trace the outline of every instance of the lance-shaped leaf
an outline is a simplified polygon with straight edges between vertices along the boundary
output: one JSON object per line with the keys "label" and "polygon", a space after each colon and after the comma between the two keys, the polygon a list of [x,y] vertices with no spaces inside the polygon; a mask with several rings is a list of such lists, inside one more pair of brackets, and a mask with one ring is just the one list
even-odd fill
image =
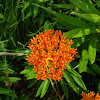
{"label": "lance-shaped leaf", "polygon": [[28,78],[25,79],[29,80],[30,79],[34,79],[36,76],[36,72],[33,70],[31,71],[27,74],[24,76]]}
{"label": "lance-shaped leaf", "polygon": [[69,0],[69,1],[78,7],[82,10],[87,13],[91,13],[89,14],[93,13],[96,14],[100,14],[100,13],[95,7],[92,3],[91,1],[91,4],[89,4],[81,0]]}
{"label": "lance-shaped leaf", "polygon": [[73,43],[71,47],[72,47],[76,48],[80,46],[85,42],[85,38],[83,37],[79,37],[81,38],[77,38],[72,41],[75,43]]}
{"label": "lance-shaped leaf", "polygon": [[87,35],[94,33],[97,33],[98,30],[94,27],[92,27],[88,28],[84,29],[86,28],[77,28],[69,31],[65,33],[64,33],[62,37],[65,37],[70,39],[77,38]]}
{"label": "lance-shaped leaf", "polygon": [[70,73],[66,70],[64,70],[64,74],[63,75],[66,80],[72,89],[78,94],[79,94],[79,92],[78,88],[70,75]]}
{"label": "lance-shaped leaf", "polygon": [[29,88],[33,86],[37,81],[37,79],[33,79],[35,80],[32,80],[29,84],[27,88]]}
{"label": "lance-shaped leaf", "polygon": [[56,16],[56,17],[61,23],[62,24],[65,26],[66,24],[66,28],[68,24],[72,26],[79,27],[84,27],[88,26],[88,22],[87,24],[84,20],[80,20],[77,18],[75,18],[71,16],[66,15],[62,13],[59,13],[55,11],[51,10],[47,8],[34,3],[31,4],[42,8],[43,9],[44,9],[48,12]]}
{"label": "lance-shaped leaf", "polygon": [[43,86],[40,98],[42,98],[46,93],[50,83],[50,80],[48,79],[46,79]]}
{"label": "lance-shaped leaf", "polygon": [[79,77],[83,77],[77,72],[76,72],[70,64],[65,64],[67,65],[66,69],[73,74]]}
{"label": "lance-shaped leaf", "polygon": [[96,14],[82,14],[74,12],[71,13],[74,14],[79,17],[91,22],[98,23],[100,24],[100,16]]}
{"label": "lance-shaped leaf", "polygon": [[87,71],[88,58],[88,54],[87,50],[83,49],[80,61],[79,60],[79,64],[80,64],[78,68],[79,68],[79,72],[81,73],[85,71]]}
{"label": "lance-shaped leaf", "polygon": [[72,4],[54,4],[52,5],[58,8],[61,8],[70,9],[74,8],[74,5]]}
{"label": "lance-shaped leaf", "polygon": [[92,65],[95,61],[96,55],[96,50],[97,44],[98,42],[96,37],[95,36],[91,38],[88,50],[89,58],[89,59]]}
{"label": "lance-shaped leaf", "polygon": [[30,72],[30,70],[31,72],[34,67],[32,66],[27,66],[24,70],[19,73],[22,74],[26,74]]}
{"label": "lance-shaped leaf", "polygon": [[36,98],[37,97],[41,94],[43,86],[44,86],[44,82],[43,80],[39,88],[38,89],[38,90],[36,94]]}
{"label": "lance-shaped leaf", "polygon": [[5,94],[11,96],[17,97],[17,95],[13,92],[15,91],[9,90],[11,89],[1,88],[0,86],[0,94]]}
{"label": "lance-shaped leaf", "polygon": [[45,21],[44,26],[44,30],[53,29],[53,28],[50,22],[49,21]]}
{"label": "lance-shaped leaf", "polygon": [[8,77],[2,76],[1,78],[0,76],[0,81],[7,81],[15,83],[16,82],[20,80],[21,80],[21,78],[15,77]]}
{"label": "lance-shaped leaf", "polygon": [[61,86],[64,92],[67,99],[69,98],[69,94],[68,90],[67,85],[64,79],[61,80],[63,81],[60,81]]}
{"label": "lance-shaped leaf", "polygon": [[93,71],[100,75],[100,68],[96,63],[92,64],[89,63],[90,66]]}
{"label": "lance-shaped leaf", "polygon": [[84,83],[81,78],[72,74],[71,75],[77,84],[85,90],[87,91],[87,89]]}

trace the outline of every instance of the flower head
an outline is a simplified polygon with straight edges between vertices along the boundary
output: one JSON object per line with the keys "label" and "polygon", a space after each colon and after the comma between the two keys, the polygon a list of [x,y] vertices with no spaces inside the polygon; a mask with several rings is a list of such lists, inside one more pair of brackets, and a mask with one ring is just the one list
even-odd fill
{"label": "flower head", "polygon": [[[100,96],[98,92],[96,95],[96,97],[94,91],[91,92],[90,90],[90,93],[86,94],[87,93],[83,92],[81,94],[83,98],[80,100],[100,100]],[[94,98],[94,96],[95,96],[95,97]]]}
{"label": "flower head", "polygon": [[67,63],[68,63],[72,61],[73,59],[74,61],[74,55],[72,55],[77,53],[77,49],[71,48],[69,47],[73,44],[72,40],[71,40],[64,38],[61,37],[62,35],[61,31],[56,30],[56,31],[49,29],[50,30],[45,30],[43,34],[43,32],[39,33],[39,35],[35,35],[37,36],[32,38],[34,39],[31,39],[31,44],[29,44],[28,49],[29,47],[32,51],[30,55],[26,57],[28,58],[27,59],[30,65],[34,65],[34,66],[33,70],[38,73],[36,75],[37,80],[42,79],[40,80],[45,80],[47,78],[60,81],[62,77],[63,71],[65,68],[66,70],[67,65],[64,64]]}

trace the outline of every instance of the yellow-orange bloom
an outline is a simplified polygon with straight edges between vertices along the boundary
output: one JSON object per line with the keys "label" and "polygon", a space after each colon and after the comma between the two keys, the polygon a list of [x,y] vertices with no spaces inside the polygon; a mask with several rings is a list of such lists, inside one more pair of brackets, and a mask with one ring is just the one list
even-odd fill
{"label": "yellow-orange bloom", "polygon": [[[99,93],[96,94],[96,96],[93,90],[92,92],[90,91],[90,93],[87,94],[85,92],[83,92],[81,94],[82,95],[82,99],[81,100],[100,100],[100,96]],[[95,97],[94,97],[95,96]]]}
{"label": "yellow-orange bloom", "polygon": [[63,71],[65,68],[66,70],[67,65],[64,64],[67,63],[68,63],[72,61],[73,59],[74,61],[74,55],[72,55],[77,53],[77,49],[71,48],[69,47],[73,44],[72,40],[71,40],[64,38],[61,37],[62,35],[61,31],[56,30],[56,31],[49,29],[50,30],[45,30],[43,34],[43,32],[39,33],[39,35],[35,35],[37,36],[32,38],[34,39],[31,39],[31,43],[28,47],[33,51],[31,53],[28,57],[27,55],[27,59],[30,65],[34,65],[33,70],[38,73],[36,75],[37,80],[42,79],[40,80],[45,80],[47,78],[60,81],[62,77]]}

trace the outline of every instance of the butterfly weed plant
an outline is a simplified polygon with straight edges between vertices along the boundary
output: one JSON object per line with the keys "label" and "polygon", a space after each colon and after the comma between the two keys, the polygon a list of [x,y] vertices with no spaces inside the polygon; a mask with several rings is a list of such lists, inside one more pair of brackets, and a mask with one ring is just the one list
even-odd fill
{"label": "butterfly weed plant", "polygon": [[[99,0],[55,0],[57,1],[51,0],[1,0],[0,3],[0,61],[0,99],[5,100],[5,99],[10,100],[16,99],[19,100],[25,99],[27,100],[31,98],[42,99],[51,99],[51,100],[59,98],[62,100],[80,100],[83,96],[83,100],[87,99],[88,97],[94,99],[99,99],[100,87],[100,55],[100,4]],[[23,56],[15,57],[19,55],[16,53],[22,53]],[[93,90],[95,92],[89,92]],[[22,85],[24,86],[19,88]],[[21,83],[23,82],[26,84]]]}

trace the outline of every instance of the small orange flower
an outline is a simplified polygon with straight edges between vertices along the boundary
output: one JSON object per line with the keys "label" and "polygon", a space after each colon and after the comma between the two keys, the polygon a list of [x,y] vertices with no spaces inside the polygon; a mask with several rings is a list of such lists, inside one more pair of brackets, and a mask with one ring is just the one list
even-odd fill
{"label": "small orange flower", "polygon": [[81,93],[82,97],[82,99],[80,100],[100,100],[100,96],[98,92],[94,98],[94,96],[95,94],[93,90],[92,92],[90,91],[91,92],[87,94],[84,92]]}
{"label": "small orange flower", "polygon": [[42,80],[46,80],[44,79],[48,78],[55,80],[59,80],[58,81],[62,80],[61,77],[62,79],[63,70],[66,69],[67,65],[64,64],[67,63],[68,63],[72,61],[73,59],[74,61],[74,54],[78,53],[77,50],[78,49],[71,48],[69,47],[73,44],[72,40],[67,39],[64,37],[65,38],[60,37],[64,34],[60,33],[62,32],[57,30],[56,31],[49,29],[50,30],[45,30],[43,34],[43,32],[39,33],[39,35],[35,35],[37,36],[32,38],[34,39],[31,39],[31,44],[29,44],[28,49],[29,47],[32,51],[30,55],[26,57],[28,58],[27,59],[30,65],[34,65],[33,71],[34,70],[36,72],[36,76],[37,80],[41,79]]}

